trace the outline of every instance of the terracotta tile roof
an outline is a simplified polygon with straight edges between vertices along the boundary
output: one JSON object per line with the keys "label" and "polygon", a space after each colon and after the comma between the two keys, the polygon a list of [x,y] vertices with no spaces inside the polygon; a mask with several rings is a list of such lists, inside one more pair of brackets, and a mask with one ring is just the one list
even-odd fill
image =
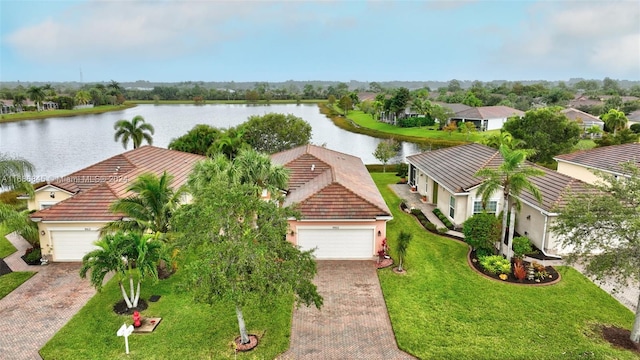
{"label": "terracotta tile roof", "polygon": [[[498,168],[502,162],[502,157],[497,150],[480,144],[474,143],[436,150],[406,157],[408,161],[448,190],[458,193],[463,193],[480,184],[483,180],[473,175],[479,170],[485,167]],[[562,207],[566,202],[568,194],[588,191],[592,191],[588,185],[581,181],[528,162],[526,164],[544,171],[545,175],[538,177],[532,177],[531,181],[539,188],[542,195],[542,205],[529,192],[525,191],[519,197],[524,201],[551,213],[557,206]]]}
{"label": "terracotta tile roof", "polygon": [[635,164],[640,165],[640,143],[632,143],[628,144],[608,146],[586,150],[578,151],[567,154],[558,155],[554,159],[560,162],[564,162],[576,164],[589,168],[618,173],[622,173],[622,170],[618,164],[632,160]]}
{"label": "terracotta tile roof", "polygon": [[52,182],[56,186],[74,193],[74,196],[47,209],[38,211],[31,215],[32,218],[40,218],[46,221],[76,221],[84,220],[109,221],[122,217],[112,214],[108,209],[111,203],[118,198],[123,198],[128,195],[126,190],[137,177],[144,173],[152,173],[159,175],[166,171],[174,177],[172,185],[178,187],[186,183],[189,174],[195,163],[205,158],[203,156],[150,146],[144,146],[107,159]]}
{"label": "terracotta tile roof", "polygon": [[455,118],[478,119],[494,119],[507,118],[513,116],[523,116],[525,112],[506,106],[486,106],[482,107],[474,107],[464,110],[455,113]]}
{"label": "terracotta tile roof", "polygon": [[391,216],[388,208],[366,168],[360,158],[313,145],[307,145],[271,155],[273,163],[282,165],[290,170],[289,194],[285,200],[285,205],[297,204],[298,208],[305,219],[372,219],[378,216]]}

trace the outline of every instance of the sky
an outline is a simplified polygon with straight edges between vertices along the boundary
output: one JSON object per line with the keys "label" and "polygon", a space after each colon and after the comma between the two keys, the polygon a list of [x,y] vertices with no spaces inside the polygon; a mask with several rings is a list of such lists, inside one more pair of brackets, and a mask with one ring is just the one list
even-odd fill
{"label": "sky", "polygon": [[571,78],[640,80],[640,1],[612,0],[550,1],[490,0],[406,1],[310,1],[118,0],[17,0],[0,0],[0,81],[48,82],[71,81],[98,82],[114,80],[119,82],[244,81],[372,81],[527,80],[567,80]]}

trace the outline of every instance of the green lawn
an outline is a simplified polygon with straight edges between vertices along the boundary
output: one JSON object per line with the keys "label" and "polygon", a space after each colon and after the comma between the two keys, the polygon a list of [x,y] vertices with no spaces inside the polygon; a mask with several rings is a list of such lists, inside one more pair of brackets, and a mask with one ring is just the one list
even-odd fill
{"label": "green lawn", "polygon": [[25,282],[34,275],[37,273],[35,272],[11,272],[11,273],[0,276],[0,299],[4,298],[8,294]]}
{"label": "green lawn", "polygon": [[[161,295],[161,299],[155,303],[149,303],[149,308],[143,312],[142,316],[162,317],[163,319],[154,332],[149,334],[133,334],[129,339],[130,353],[127,357],[124,352],[124,339],[116,336],[116,332],[123,323],[132,324],[131,316],[119,316],[112,312],[112,306],[122,298],[114,278],[105,287],[102,292],[93,297],[82,310],[44,346],[40,353],[45,360],[57,359],[233,359],[232,340],[239,334],[234,306],[229,303],[221,303],[215,306],[194,303],[190,294],[177,287],[181,274],[179,272],[169,279],[153,284],[144,283],[142,287],[142,298],[147,299],[154,294]],[[293,305],[293,297],[283,297],[276,303],[262,307],[253,306],[244,308],[244,315],[248,331],[261,336],[259,346],[252,351],[238,355],[238,359],[271,359],[288,349]]]}
{"label": "green lawn", "polygon": [[70,110],[61,110],[31,111],[26,111],[18,113],[4,114],[0,116],[0,123],[26,120],[43,119],[53,117],[67,117],[90,114],[97,114],[106,112],[123,110],[135,106],[135,104],[129,103],[122,105],[108,105],[91,108]]}
{"label": "green lawn", "polygon": [[553,286],[527,287],[497,282],[483,277],[471,270],[466,261],[467,245],[426,232],[410,215],[399,211],[399,200],[387,185],[398,180],[393,174],[372,174],[395,218],[389,223],[387,233],[392,251],[400,229],[414,234],[405,265],[408,273],[400,277],[387,268],[378,273],[398,344],[401,349],[423,359],[557,359],[593,358],[598,359],[638,359],[630,352],[613,348],[594,332],[596,324],[611,324],[630,329],[634,318],[633,313],[572,268],[560,266],[561,282]]}
{"label": "green lawn", "polygon": [[436,130],[434,126],[430,127],[418,127],[404,128],[381,122],[373,119],[371,115],[358,110],[349,111],[347,118],[351,119],[357,125],[382,132],[406,136],[419,137],[452,141],[461,141],[476,142],[491,134],[499,132],[500,131],[492,131],[471,133],[467,139],[466,134],[455,131],[450,134],[448,132]]}
{"label": "green lawn", "polygon": [[16,248],[6,239],[5,235],[7,235],[8,231],[4,225],[0,224],[0,258],[4,258],[12,254],[16,251]]}

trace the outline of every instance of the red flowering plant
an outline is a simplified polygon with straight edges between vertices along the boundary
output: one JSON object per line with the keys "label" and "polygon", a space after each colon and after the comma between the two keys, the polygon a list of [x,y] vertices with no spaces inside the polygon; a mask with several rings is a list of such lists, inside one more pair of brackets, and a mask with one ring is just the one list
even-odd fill
{"label": "red flowering plant", "polygon": [[381,249],[378,252],[379,261],[381,261],[386,258],[388,258],[388,249],[387,240],[388,239],[384,238],[381,245]]}

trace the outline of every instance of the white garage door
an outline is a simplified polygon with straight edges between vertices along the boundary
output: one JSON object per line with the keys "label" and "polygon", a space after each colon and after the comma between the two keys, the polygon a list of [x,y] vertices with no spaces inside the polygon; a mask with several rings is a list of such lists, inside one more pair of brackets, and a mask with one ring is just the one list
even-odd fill
{"label": "white garage door", "polygon": [[316,228],[312,229],[307,229],[298,227],[298,244],[302,250],[308,250],[317,248],[314,254],[317,259],[369,259],[373,257],[374,233],[374,229],[325,228],[320,229]]}
{"label": "white garage door", "polygon": [[99,238],[99,231],[88,231],[80,230],[76,231],[70,230],[68,231],[51,231],[52,242],[53,246],[53,260],[61,262],[70,261],[81,261],[84,255],[97,248],[93,243]]}

